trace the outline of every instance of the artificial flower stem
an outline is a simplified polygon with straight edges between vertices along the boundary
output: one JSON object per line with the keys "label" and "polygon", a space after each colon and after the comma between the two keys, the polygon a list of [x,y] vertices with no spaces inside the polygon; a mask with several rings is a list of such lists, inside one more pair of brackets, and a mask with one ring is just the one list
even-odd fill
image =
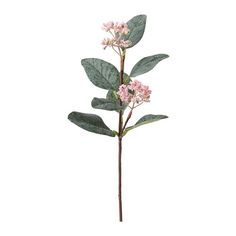
{"label": "artificial flower stem", "polygon": [[124,124],[122,131],[122,135],[126,127],[128,122],[130,119],[132,115],[132,112],[134,108],[134,102],[131,108],[130,106],[131,109]]}
{"label": "artificial flower stem", "polygon": [[118,164],[119,168],[118,166],[119,180],[119,196],[118,194],[119,198],[119,221],[122,222],[123,220],[122,203],[122,165],[121,161],[122,153],[122,137],[120,137],[118,138],[119,142],[118,144],[119,144],[118,160]]}
{"label": "artificial flower stem", "polygon": [[[122,157],[122,146],[123,128],[123,112],[121,109],[119,112],[119,124],[118,143],[118,189],[119,207],[119,221],[121,222],[123,221],[122,202],[122,161],[121,163]],[[120,57],[120,85],[123,84],[124,80],[124,67],[125,55],[125,51],[123,50],[121,50]],[[120,104],[122,107],[122,102],[120,99]]]}

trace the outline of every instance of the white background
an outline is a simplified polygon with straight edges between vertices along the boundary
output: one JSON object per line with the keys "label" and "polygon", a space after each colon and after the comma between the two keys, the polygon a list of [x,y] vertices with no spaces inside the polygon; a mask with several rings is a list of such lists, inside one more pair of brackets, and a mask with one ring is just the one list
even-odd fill
{"label": "white background", "polygon": [[[236,42],[235,25],[236,19],[234,1],[227,0],[131,1],[122,0],[116,1],[101,0],[97,1],[55,1],[51,0],[31,1],[1,1],[0,6],[0,236],[39,236],[109,235],[211,236],[236,236],[236,156],[235,143],[236,133],[235,90],[236,70],[235,66]],[[106,91],[93,86],[86,76],[80,62],[82,58],[95,57],[110,61],[118,67],[118,58],[110,49],[103,51],[100,41],[108,35],[100,29],[103,22],[112,21],[126,21],[138,14],[148,15],[145,35],[141,42],[127,52],[126,72],[130,72],[133,65],[143,57],[158,53],[170,54],[170,58],[164,60],[151,72],[139,77],[142,82],[149,85],[153,91],[150,104],[146,104],[136,110],[131,123],[136,121],[140,116],[150,113],[167,115],[171,118],[156,123],[141,127],[129,133],[124,140],[123,173],[124,223],[118,223],[117,174],[117,139],[106,136],[101,136],[84,131],[67,120],[67,114],[74,110],[99,114],[113,130],[117,127],[117,113],[91,109],[90,102],[93,96],[102,97]]]}

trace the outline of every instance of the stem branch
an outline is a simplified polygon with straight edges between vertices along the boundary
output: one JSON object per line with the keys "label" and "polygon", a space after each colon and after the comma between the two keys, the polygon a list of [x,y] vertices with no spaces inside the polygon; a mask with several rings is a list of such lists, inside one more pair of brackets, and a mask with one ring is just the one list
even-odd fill
{"label": "stem branch", "polygon": [[128,122],[130,119],[132,115],[132,112],[135,107],[134,106],[134,102],[131,108],[130,106],[131,109],[128,115],[122,130],[122,135],[126,127]]}

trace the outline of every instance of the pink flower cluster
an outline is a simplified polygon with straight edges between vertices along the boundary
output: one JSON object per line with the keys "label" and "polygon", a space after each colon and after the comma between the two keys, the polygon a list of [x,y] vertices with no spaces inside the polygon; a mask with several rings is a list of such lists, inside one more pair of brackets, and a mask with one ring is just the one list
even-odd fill
{"label": "pink flower cluster", "polygon": [[138,80],[134,80],[129,84],[127,85],[123,84],[119,87],[119,91],[117,93],[119,96],[122,102],[128,103],[133,102],[133,104],[137,103],[138,104],[144,102],[148,102],[150,101],[150,97],[151,91],[148,86],[144,85],[140,82]]}
{"label": "pink flower cluster", "polygon": [[104,50],[107,46],[112,47],[126,48],[130,46],[131,46],[131,42],[129,40],[125,40],[121,39],[122,37],[123,36],[128,34],[129,32],[128,26],[127,24],[122,22],[123,23],[115,22],[117,23],[111,22],[107,22],[109,23],[104,23],[102,29],[108,32],[112,35],[112,38],[107,38],[102,41],[102,45],[104,45]]}
{"label": "pink flower cluster", "polygon": [[125,35],[129,33],[128,25],[127,24],[122,22],[122,23],[117,22],[115,23],[111,21],[107,23],[104,23],[102,29],[106,31],[107,32],[112,31],[110,30],[114,30],[115,33],[124,34],[125,34]]}

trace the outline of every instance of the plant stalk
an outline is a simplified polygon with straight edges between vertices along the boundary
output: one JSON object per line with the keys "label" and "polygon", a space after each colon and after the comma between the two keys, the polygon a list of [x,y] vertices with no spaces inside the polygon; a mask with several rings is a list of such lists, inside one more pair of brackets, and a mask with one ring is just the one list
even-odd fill
{"label": "plant stalk", "polygon": [[[119,129],[118,138],[118,189],[119,207],[119,221],[122,222],[123,220],[122,201],[122,146],[123,128],[123,112],[121,109],[119,112],[119,126],[118,131]],[[124,83],[124,66],[125,56],[125,52],[126,51],[122,50],[120,52],[120,85]],[[122,102],[120,99],[120,104],[122,107]]]}
{"label": "plant stalk", "polygon": [[119,138],[119,147],[118,162],[119,162],[118,164],[119,168],[118,166],[119,180],[119,188],[118,186],[119,195],[118,193],[119,199],[119,221],[122,222],[123,220],[122,202],[122,165],[121,161],[122,153],[122,138]]}

